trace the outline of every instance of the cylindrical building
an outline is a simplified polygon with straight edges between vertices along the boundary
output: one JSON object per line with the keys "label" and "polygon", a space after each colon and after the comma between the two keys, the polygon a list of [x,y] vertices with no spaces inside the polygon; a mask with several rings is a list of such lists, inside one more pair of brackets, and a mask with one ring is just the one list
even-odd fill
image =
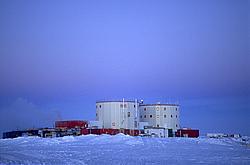
{"label": "cylindrical building", "polygon": [[96,120],[102,123],[103,128],[120,129],[138,129],[139,115],[139,103],[136,101],[126,101],[122,100],[124,101],[100,101],[96,102]]}
{"label": "cylindrical building", "polygon": [[174,131],[175,131],[180,128],[179,109],[179,105],[175,104],[163,104],[157,103],[159,104],[141,104],[139,109],[140,115],[140,121],[144,122],[148,122],[149,125],[155,127],[163,127],[167,129],[171,129]]}

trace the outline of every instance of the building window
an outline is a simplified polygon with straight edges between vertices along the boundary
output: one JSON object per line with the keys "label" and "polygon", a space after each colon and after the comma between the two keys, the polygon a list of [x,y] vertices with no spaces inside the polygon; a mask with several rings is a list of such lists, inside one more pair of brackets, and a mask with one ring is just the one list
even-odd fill
{"label": "building window", "polygon": [[146,108],[144,108],[144,111],[146,111]]}
{"label": "building window", "polygon": [[177,119],[177,114],[176,117]]}
{"label": "building window", "polygon": [[98,106],[101,108],[101,105]]}
{"label": "building window", "polygon": [[159,124],[157,124],[157,127],[159,127]]}
{"label": "building window", "polygon": [[125,104],[120,104],[120,108],[126,108],[128,106]]}
{"label": "building window", "polygon": [[96,113],[96,116],[98,116],[98,113]]}
{"label": "building window", "polygon": [[142,118],[142,115],[139,117]]}
{"label": "building window", "polygon": [[96,106],[96,110],[98,108],[97,104]]}
{"label": "building window", "polygon": [[166,110],[166,107],[164,107],[164,110]]}
{"label": "building window", "polygon": [[178,127],[177,123],[176,126],[177,127]]}
{"label": "building window", "polygon": [[150,115],[150,118],[152,118],[152,115]]}
{"label": "building window", "polygon": [[130,112],[128,112],[128,117],[130,117]]}
{"label": "building window", "polygon": [[177,107],[176,110],[177,112]]}
{"label": "building window", "polygon": [[166,118],[166,115],[164,115],[164,118]]}
{"label": "building window", "polygon": [[134,109],[136,106],[137,105],[134,105]]}
{"label": "building window", "polygon": [[171,114],[171,119],[173,117]]}
{"label": "building window", "polygon": [[134,122],[134,127],[137,127],[138,123],[137,125],[137,121]]}
{"label": "building window", "polygon": [[146,118],[146,115],[144,115],[144,118]]}

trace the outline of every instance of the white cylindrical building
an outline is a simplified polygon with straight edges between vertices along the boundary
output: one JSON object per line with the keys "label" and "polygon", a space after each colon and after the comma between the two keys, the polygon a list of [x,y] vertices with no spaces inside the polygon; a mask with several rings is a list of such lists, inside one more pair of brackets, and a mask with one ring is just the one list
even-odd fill
{"label": "white cylindrical building", "polygon": [[96,120],[102,123],[103,128],[120,129],[138,129],[139,117],[139,103],[136,101],[126,101],[122,100],[124,101],[100,101],[96,102]]}
{"label": "white cylindrical building", "polygon": [[179,108],[179,105],[175,104],[162,104],[158,103],[160,104],[140,104],[140,109],[139,107],[140,115],[140,121],[144,122],[148,122],[149,126],[158,127],[162,127],[167,129],[171,129],[174,131],[175,131],[180,128]]}

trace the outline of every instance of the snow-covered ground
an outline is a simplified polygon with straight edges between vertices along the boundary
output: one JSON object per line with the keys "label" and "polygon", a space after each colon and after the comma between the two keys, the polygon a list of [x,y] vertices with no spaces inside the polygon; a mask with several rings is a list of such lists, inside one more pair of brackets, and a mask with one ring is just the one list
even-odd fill
{"label": "snow-covered ground", "polygon": [[197,139],[187,138],[157,138],[135,137],[128,136],[121,134],[113,136],[107,135],[90,135],[74,137],[70,136],[57,138],[24,137],[13,139],[0,139],[0,164],[99,164],[150,164],[250,164],[250,147],[249,142],[244,142],[240,139],[222,138],[224,139],[195,138]]}

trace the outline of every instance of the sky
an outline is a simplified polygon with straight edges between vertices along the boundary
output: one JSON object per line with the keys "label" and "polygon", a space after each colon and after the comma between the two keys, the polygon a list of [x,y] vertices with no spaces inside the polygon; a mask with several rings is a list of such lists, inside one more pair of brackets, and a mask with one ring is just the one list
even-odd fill
{"label": "sky", "polygon": [[0,0],[0,132],[5,131],[35,127],[53,126],[54,120],[80,119],[95,120],[95,102],[99,100],[143,99],[147,103],[154,103],[159,101],[163,103],[179,103],[181,108],[181,126],[199,129],[202,135],[209,132],[240,133],[244,135],[250,135],[250,34],[249,26],[250,20],[250,2],[246,0],[205,0],[175,1],[163,0],[155,1],[151,0],[105,1],[89,0],[77,1],[65,1]]}

